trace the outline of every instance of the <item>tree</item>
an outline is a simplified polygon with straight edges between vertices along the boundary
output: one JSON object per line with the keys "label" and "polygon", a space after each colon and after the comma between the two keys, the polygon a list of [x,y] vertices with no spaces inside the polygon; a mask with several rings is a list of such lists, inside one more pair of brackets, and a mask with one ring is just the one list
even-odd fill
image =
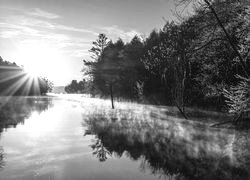
{"label": "tree", "polygon": [[84,73],[90,77],[92,83],[91,88],[92,94],[94,95],[98,93],[102,92],[103,86],[103,80],[102,80],[100,72],[98,70],[98,65],[102,60],[103,52],[106,46],[107,47],[110,43],[110,42],[106,36],[105,34],[99,34],[98,38],[97,40],[93,42],[93,47],[88,51],[90,51],[92,55],[91,56],[92,60],[83,60],[84,66],[88,68],[83,69]]}
{"label": "tree", "polygon": [[104,92],[105,92],[105,88],[107,83],[108,83],[110,91],[111,101],[112,107],[114,110],[113,93],[113,84],[115,79],[113,77],[115,72],[113,72],[114,68],[116,68],[115,65],[115,61],[110,59],[114,57],[114,56],[113,52],[108,50],[113,45],[104,34],[100,34],[98,38],[94,43],[93,41],[93,46],[90,51],[93,55],[91,56],[94,61],[92,62],[88,61],[84,61],[85,65],[89,66],[89,70],[88,74],[93,78],[93,85],[98,88],[99,91]]}
{"label": "tree", "polygon": [[39,81],[40,92],[43,96],[44,95],[47,93],[52,91],[54,85],[53,84],[50,80],[45,77],[40,78],[38,79]]}
{"label": "tree", "polygon": [[240,114],[246,111],[249,111],[250,105],[250,80],[245,78],[239,77],[241,80],[236,86],[229,87],[231,88],[228,90],[224,90],[224,95],[225,95],[227,99],[226,103],[227,102],[229,108],[229,112],[231,113]]}
{"label": "tree", "polygon": [[88,51],[92,53],[92,54],[91,58],[95,60],[96,61],[100,61],[102,60],[103,52],[105,48],[106,47],[108,46],[110,42],[105,34],[99,34],[98,38],[97,40],[93,42],[93,47]]}
{"label": "tree", "polygon": [[172,103],[176,105],[185,118],[187,118],[185,114],[185,92],[186,80],[187,80],[190,70],[189,56],[190,56],[190,45],[193,39],[193,32],[189,30],[191,25],[184,21],[181,25],[178,25],[173,22],[169,23],[169,21],[159,33],[153,31],[149,37],[146,41],[147,50],[143,60],[147,69],[152,76],[156,76],[158,83],[160,87],[165,87],[165,93],[169,95],[169,99]]}
{"label": "tree", "polygon": [[77,82],[77,80],[72,80],[71,83],[64,88],[67,93],[85,93],[86,91],[85,87],[86,83],[85,80],[84,80]]}
{"label": "tree", "polygon": [[223,31],[234,52],[235,52],[239,60],[245,75],[246,76],[249,78],[249,75],[247,71],[247,65],[246,65],[242,56],[239,52],[239,51],[236,46],[236,45],[229,34],[226,29],[222,23],[222,22],[218,16],[216,11],[213,6],[212,3],[207,0],[204,0],[204,1],[207,5],[211,11],[214,15],[219,25]]}
{"label": "tree", "polygon": [[124,47],[124,44],[122,40],[120,39],[115,43],[110,43],[104,50],[103,54],[103,58],[98,65],[98,71],[100,72],[106,87],[108,85],[111,98],[112,109],[114,109],[114,103],[113,99],[114,95],[113,90],[114,92],[114,85],[118,82],[120,78],[119,73],[121,69],[120,62],[123,57],[123,55],[122,51]]}
{"label": "tree", "polygon": [[142,57],[144,52],[144,47],[143,43],[139,37],[135,36],[129,43],[125,44],[123,48],[119,51],[122,56],[120,56],[120,65],[119,82],[116,82],[120,85],[119,91],[119,95],[125,98],[133,99],[138,98],[142,98],[143,94],[139,94],[144,90],[139,88],[138,84],[143,84],[145,80],[145,69],[144,65],[141,60]]}
{"label": "tree", "polygon": [[[225,95],[223,95],[223,89],[230,90],[230,87],[236,87],[241,80],[234,76],[237,74],[247,79],[245,70],[249,75],[250,69],[245,67],[249,67],[250,63],[249,59],[250,55],[249,43],[250,41],[249,35],[250,29],[249,2],[246,0],[239,1],[227,0],[223,1],[215,0],[208,1],[202,0],[194,9],[192,15],[182,19],[177,22],[166,22],[166,24],[161,30],[153,30],[147,38],[142,41],[139,37],[135,36],[130,42],[125,44],[120,40],[114,43],[110,42],[106,42],[108,38],[100,37],[102,40],[95,42],[91,52],[94,54],[93,61],[84,62],[88,67],[96,93],[105,96],[111,95],[111,102],[114,96],[132,99],[141,97],[145,98],[145,102],[173,105],[177,106],[181,113],[185,116],[185,106],[191,106],[196,105],[208,108],[213,108],[217,110],[223,110],[225,106]],[[237,52],[238,51],[243,59],[243,64]],[[183,3],[189,0],[182,0]]]}
{"label": "tree", "polygon": [[[249,21],[246,20],[249,18],[247,15],[250,8],[250,2],[246,0],[239,1],[227,0],[223,1],[213,0],[202,0],[203,4],[199,8],[198,13],[201,12],[211,17],[209,21],[204,21],[203,25],[204,24],[208,24],[207,29],[211,29],[205,31],[201,30],[210,36],[209,41],[199,48],[197,49],[204,49],[209,46],[216,44],[220,45],[219,51],[214,49],[212,53],[217,52],[222,53],[222,48],[226,50],[220,55],[226,60],[219,66],[225,68],[227,63],[228,68],[223,70],[222,72],[226,72],[229,74],[228,78],[222,78],[222,82],[219,84],[226,84],[220,89],[225,89],[223,93],[227,100],[227,104],[229,108],[229,112],[232,112],[240,115],[246,110],[249,105],[249,93],[247,89],[249,89],[249,77],[250,73],[249,68],[249,49],[246,44],[249,38]],[[214,67],[218,69],[218,62],[214,63]],[[220,47],[222,43],[224,44],[225,49]],[[182,0],[180,2],[189,2],[191,1]],[[230,53],[227,52],[231,52],[231,56],[226,56]],[[217,53],[216,58],[220,57]],[[215,69],[216,73],[219,71]],[[230,88],[226,87],[227,84]],[[225,71],[229,69],[231,71]],[[242,77],[240,78],[234,78],[236,77]]]}

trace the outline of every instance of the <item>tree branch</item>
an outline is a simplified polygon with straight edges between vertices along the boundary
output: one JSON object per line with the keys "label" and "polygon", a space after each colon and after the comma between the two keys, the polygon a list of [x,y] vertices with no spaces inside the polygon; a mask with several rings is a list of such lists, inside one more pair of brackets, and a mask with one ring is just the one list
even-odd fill
{"label": "tree branch", "polygon": [[247,70],[247,66],[244,61],[241,55],[232,41],[230,36],[222,23],[217,14],[215,10],[211,4],[208,0],[204,0],[204,1],[208,6],[211,11],[214,15],[219,25],[222,29],[226,36],[226,37],[232,48],[238,57],[240,61],[241,65],[246,76],[246,77],[250,78],[249,77]]}

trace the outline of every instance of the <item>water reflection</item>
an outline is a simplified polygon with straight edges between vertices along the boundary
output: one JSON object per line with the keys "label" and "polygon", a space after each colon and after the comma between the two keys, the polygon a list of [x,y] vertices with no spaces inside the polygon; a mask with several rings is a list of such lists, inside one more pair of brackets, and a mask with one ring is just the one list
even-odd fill
{"label": "water reflection", "polygon": [[33,112],[41,113],[41,112],[46,110],[50,107],[52,106],[52,101],[51,99],[46,97],[34,98],[26,97],[28,98],[20,97],[1,97],[0,110],[0,133],[5,129],[12,127],[16,127],[19,123],[23,124],[25,119],[29,118]]}
{"label": "water reflection", "polygon": [[[14,127],[14,128],[19,124],[24,124],[24,121],[31,116],[31,114],[35,112],[40,113],[46,110],[50,107],[52,106],[52,101],[50,98],[44,97],[36,98],[26,97],[0,97],[1,102],[0,105],[0,138],[3,131],[9,128]],[[5,164],[5,155],[3,147],[0,146],[0,170],[4,168]]]}
{"label": "water reflection", "polygon": [[[26,179],[56,179],[60,180],[75,179],[135,179],[139,180],[167,179],[249,179],[249,142],[250,132],[227,129],[209,128],[196,122],[187,121],[175,118],[166,120],[165,110],[158,107],[146,106],[141,106],[134,104],[117,103],[115,111],[110,109],[110,102],[94,99],[84,99],[80,103],[77,99],[71,100],[60,98],[19,98],[7,99],[1,98],[1,111],[0,128],[2,136],[0,142],[0,166],[4,169],[0,175],[0,179]],[[83,138],[82,127],[86,132]],[[23,122],[24,125],[16,125]]]}
{"label": "water reflection", "polygon": [[95,143],[92,145],[91,146],[91,147],[93,151],[93,155],[94,155],[98,158],[100,162],[105,162],[103,161],[107,160],[108,156],[111,156],[111,154],[105,147],[100,139],[97,139]]}
{"label": "water reflection", "polygon": [[126,156],[135,161],[141,161],[140,169],[143,171],[150,169],[155,176],[179,179],[249,179],[250,175],[248,171],[250,168],[250,155],[249,151],[250,147],[250,137],[249,132],[243,132],[232,130],[208,128],[197,123],[196,124],[185,122],[180,123],[171,120],[167,121],[158,121],[152,117],[146,121],[135,117],[131,117],[114,114],[110,115],[104,114],[93,114],[83,118],[88,126],[87,134],[92,134],[96,135],[96,141],[92,146],[93,152],[100,161],[105,161],[109,154],[119,157]]}
{"label": "water reflection", "polygon": [[4,158],[4,154],[3,149],[0,145],[0,171],[4,166],[5,165]]}

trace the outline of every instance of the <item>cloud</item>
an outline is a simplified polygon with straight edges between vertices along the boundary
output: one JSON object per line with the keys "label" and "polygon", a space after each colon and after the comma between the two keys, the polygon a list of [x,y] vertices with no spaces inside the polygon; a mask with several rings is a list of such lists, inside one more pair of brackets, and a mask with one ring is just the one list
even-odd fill
{"label": "cloud", "polygon": [[4,36],[4,38],[10,38],[20,35],[24,35],[35,36],[39,35],[39,30],[37,30],[33,28],[28,27],[19,25],[17,24],[7,23],[3,22],[2,24],[0,21],[0,27],[2,30],[1,29],[0,33],[3,38],[3,34],[8,34],[8,36]]}
{"label": "cloud", "polygon": [[116,25],[107,27],[95,27],[91,29],[87,29],[79,27],[72,26],[66,25],[68,24],[57,23],[56,20],[61,17],[58,15],[37,8],[33,11],[28,13],[26,11],[14,9],[15,13],[14,14],[10,13],[11,14],[6,13],[5,17],[0,18],[0,37],[3,38],[15,39],[17,46],[20,46],[24,44],[35,44],[41,42],[51,45],[71,57],[83,58],[87,58],[91,55],[88,51],[92,45],[92,41],[97,38],[98,34],[100,34],[96,32],[101,32],[107,34],[108,37],[113,40],[117,40],[118,38],[122,38],[125,42],[129,42],[135,35],[140,35],[140,33],[133,29],[127,31],[122,29]]}
{"label": "cloud", "polygon": [[[92,38],[88,39],[82,37],[71,35],[73,34],[68,33],[49,31],[48,29],[42,30],[40,28],[36,28],[7,23],[0,23],[0,28],[3,29],[0,33],[0,38],[15,39],[15,43],[17,47],[27,47],[31,45],[48,44],[46,45],[52,46],[52,47],[68,57],[79,58],[86,58],[90,55],[88,51],[91,48],[92,44]],[[65,27],[61,28],[64,29]]]}
{"label": "cloud", "polygon": [[[0,18],[0,29],[1,27],[0,36],[2,38],[15,38],[16,43],[20,43],[30,39],[30,40],[34,39],[42,41],[47,41],[57,47],[61,49],[67,49],[65,48],[73,49],[75,48],[77,50],[81,48],[90,48],[92,40],[91,36],[96,36],[99,34],[94,31],[89,29],[80,28],[71,26],[69,26],[53,22],[50,22],[50,20],[43,20],[33,17],[26,16],[22,14],[20,15],[9,15],[4,18]],[[90,34],[88,36],[81,34],[84,33]],[[91,39],[86,39],[86,37]],[[79,54],[81,53],[76,53]]]}
{"label": "cloud", "polygon": [[120,38],[124,41],[127,42],[131,41],[132,38],[136,35],[140,36],[140,33],[138,31],[131,29],[133,30],[126,31],[122,29],[115,25],[107,27],[100,27],[98,28],[104,31],[103,33],[105,33],[109,38],[113,40],[118,40],[116,39]]}
{"label": "cloud", "polygon": [[12,30],[14,31],[0,31],[0,37],[3,38],[12,38],[12,37],[20,35],[20,32],[16,30]]}
{"label": "cloud", "polygon": [[56,14],[45,11],[38,8],[35,8],[33,12],[31,12],[25,13],[32,16],[40,17],[41,18],[52,19],[56,19],[62,17]]}
{"label": "cloud", "polygon": [[6,23],[7,21],[9,25],[11,21],[12,23],[13,24],[20,25],[20,26],[37,28],[47,30],[45,29],[50,30],[67,31],[71,32],[88,33],[97,36],[98,34],[98,33],[92,30],[88,29],[75,27],[73,26],[69,26],[53,22],[51,22],[48,20],[42,20],[37,18],[24,16],[25,15],[13,15],[8,17]]}
{"label": "cloud", "polygon": [[98,34],[98,33],[94,31],[81,28],[78,28],[70,26],[60,25],[59,24],[55,26],[56,29],[69,31],[78,32],[85,33],[89,33],[97,36]]}

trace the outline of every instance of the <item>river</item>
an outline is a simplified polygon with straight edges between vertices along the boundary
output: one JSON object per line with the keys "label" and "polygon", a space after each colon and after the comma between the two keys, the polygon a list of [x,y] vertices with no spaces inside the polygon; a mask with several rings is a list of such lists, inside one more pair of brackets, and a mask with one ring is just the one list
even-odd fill
{"label": "river", "polygon": [[0,180],[105,180],[123,180],[184,179],[190,180],[197,179],[250,179],[250,132],[246,130],[241,130],[217,128],[212,128],[207,125],[198,121],[188,121],[175,117],[167,116],[167,108],[133,103],[116,103],[116,108],[112,111],[109,101],[77,96],[60,96],[56,97],[0,97]]}

